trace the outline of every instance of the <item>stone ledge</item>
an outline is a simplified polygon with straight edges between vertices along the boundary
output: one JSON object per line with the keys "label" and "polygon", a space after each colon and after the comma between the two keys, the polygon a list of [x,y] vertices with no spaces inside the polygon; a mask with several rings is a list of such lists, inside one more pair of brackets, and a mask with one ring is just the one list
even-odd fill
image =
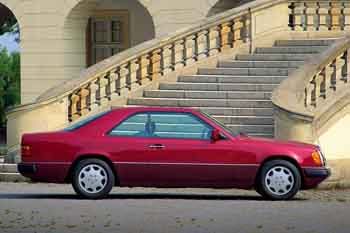
{"label": "stone ledge", "polygon": [[16,183],[17,182],[28,182],[31,180],[23,176],[18,173],[0,173],[0,182],[12,182]]}

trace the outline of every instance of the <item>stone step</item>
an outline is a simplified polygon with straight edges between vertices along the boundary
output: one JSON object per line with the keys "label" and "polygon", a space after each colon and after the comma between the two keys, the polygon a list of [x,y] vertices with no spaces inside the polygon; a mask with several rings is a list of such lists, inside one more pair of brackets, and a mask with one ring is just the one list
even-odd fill
{"label": "stone step", "polygon": [[332,44],[336,40],[332,39],[313,40],[307,39],[299,39],[297,40],[278,40],[275,42],[275,46],[284,46],[282,47],[289,46],[328,46]]}
{"label": "stone step", "polygon": [[17,164],[6,164],[2,163],[1,165],[0,163],[0,173],[16,173],[18,172],[17,168]]}
{"label": "stone step", "polygon": [[287,78],[287,76],[244,76],[218,75],[193,75],[189,76],[182,76],[178,77],[178,81],[180,82],[199,83],[254,83],[256,84],[265,83],[269,84],[274,83],[279,83],[283,81],[283,80]]}
{"label": "stone step", "polygon": [[251,125],[233,124],[227,124],[226,126],[232,130],[233,132],[237,133],[242,132],[240,133],[253,134],[268,134],[273,135],[274,133],[274,125]]}
{"label": "stone step", "polygon": [[128,101],[128,105],[151,106],[159,106],[182,107],[233,107],[237,108],[242,107],[246,107],[250,108],[259,107],[272,108],[272,102],[269,100],[262,100],[228,99],[223,99],[225,100],[219,99],[185,99],[163,98],[129,98]]}
{"label": "stone step", "polygon": [[235,124],[252,125],[270,125],[274,124],[274,120],[273,117],[259,116],[241,116],[243,115],[237,116],[221,116],[213,115],[214,118],[219,121],[226,125],[232,124],[237,125]]}
{"label": "stone step", "polygon": [[0,173],[0,182],[27,182],[31,180],[23,176],[18,173]]}
{"label": "stone step", "polygon": [[311,57],[313,55],[311,54],[303,54],[299,53],[301,54],[245,54],[237,55],[236,58],[239,61],[303,61]]}
{"label": "stone step", "polygon": [[288,74],[294,70],[296,69],[294,68],[201,68],[199,69],[198,70],[198,74],[203,75],[240,75],[259,76],[288,76]]}
{"label": "stone step", "polygon": [[241,61],[234,60],[230,61],[219,61],[218,63],[218,67],[227,68],[297,68],[305,63],[303,62],[305,61]]}
{"label": "stone step", "polygon": [[263,99],[270,100],[271,96],[271,92],[245,92],[235,91],[237,92],[229,91],[193,91],[173,90],[149,90],[144,92],[144,97],[153,98],[180,98],[180,99],[184,98],[201,99],[205,98],[206,99]]}
{"label": "stone step", "polygon": [[196,83],[170,82],[162,82],[164,83],[160,83],[159,89],[162,90],[182,90],[215,91],[265,91],[272,92],[274,88],[275,88],[279,85],[277,84],[252,84],[248,83],[230,84],[205,83]]}
{"label": "stone step", "polygon": [[232,108],[214,107],[200,107],[199,109],[210,115],[219,115],[236,116],[240,115],[245,116],[273,116],[273,108]]}
{"label": "stone step", "polygon": [[255,52],[257,53],[264,54],[298,54],[302,53],[302,54],[306,53],[313,54],[318,53],[323,51],[328,47],[326,46],[291,46],[287,47],[277,46],[275,47],[266,47],[256,48]]}

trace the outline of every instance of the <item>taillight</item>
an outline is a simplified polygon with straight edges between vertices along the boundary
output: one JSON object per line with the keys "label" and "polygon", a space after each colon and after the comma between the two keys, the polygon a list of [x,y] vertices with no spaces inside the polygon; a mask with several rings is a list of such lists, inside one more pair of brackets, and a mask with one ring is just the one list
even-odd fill
{"label": "taillight", "polygon": [[312,152],[312,155],[311,155],[314,162],[317,166],[323,166],[323,161],[322,156],[318,150],[316,150]]}
{"label": "taillight", "polygon": [[21,155],[22,157],[26,157],[31,156],[31,147],[27,145],[22,145],[21,148]]}

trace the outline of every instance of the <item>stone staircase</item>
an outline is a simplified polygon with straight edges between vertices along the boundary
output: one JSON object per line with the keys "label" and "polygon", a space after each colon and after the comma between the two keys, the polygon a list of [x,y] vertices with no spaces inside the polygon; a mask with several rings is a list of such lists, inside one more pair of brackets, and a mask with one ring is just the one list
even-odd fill
{"label": "stone staircase", "polygon": [[272,103],[270,99],[273,89],[294,70],[303,64],[304,60],[317,53],[324,51],[334,40],[329,40],[284,40],[276,41],[274,47],[267,47],[257,48],[253,54],[243,55],[237,55],[235,59],[222,61],[219,62],[216,68],[209,69],[205,68],[199,69],[197,75],[183,76],[178,77],[178,82],[161,82],[158,90],[150,90],[144,91],[143,97],[128,99],[128,105],[137,106],[166,106],[189,107],[197,107],[207,112],[236,132],[241,132],[253,136],[274,137],[274,124]]}

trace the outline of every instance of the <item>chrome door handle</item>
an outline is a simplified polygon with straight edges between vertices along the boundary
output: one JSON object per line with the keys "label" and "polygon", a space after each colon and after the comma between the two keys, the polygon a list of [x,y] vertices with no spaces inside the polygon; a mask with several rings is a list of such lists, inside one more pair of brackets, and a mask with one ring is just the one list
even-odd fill
{"label": "chrome door handle", "polygon": [[153,144],[148,146],[150,147],[148,148],[155,149],[161,149],[165,148],[165,146],[161,144]]}

